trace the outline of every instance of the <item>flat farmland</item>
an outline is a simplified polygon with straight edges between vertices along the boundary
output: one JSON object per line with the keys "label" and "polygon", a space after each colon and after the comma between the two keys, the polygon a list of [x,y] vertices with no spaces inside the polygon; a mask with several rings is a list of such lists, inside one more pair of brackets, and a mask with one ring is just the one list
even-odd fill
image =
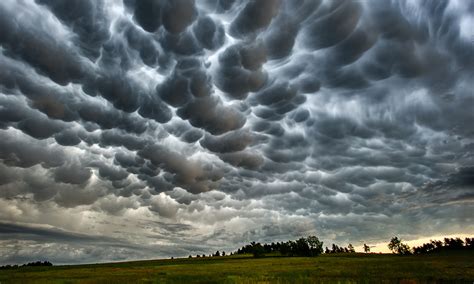
{"label": "flat farmland", "polygon": [[473,283],[474,277],[474,255],[467,253],[459,254],[416,256],[403,256],[384,254],[348,254],[324,255],[317,257],[274,257],[253,258],[249,256],[230,256],[224,257],[168,259],[98,264],[43,267],[25,267],[16,269],[0,270],[0,283],[381,283]]}

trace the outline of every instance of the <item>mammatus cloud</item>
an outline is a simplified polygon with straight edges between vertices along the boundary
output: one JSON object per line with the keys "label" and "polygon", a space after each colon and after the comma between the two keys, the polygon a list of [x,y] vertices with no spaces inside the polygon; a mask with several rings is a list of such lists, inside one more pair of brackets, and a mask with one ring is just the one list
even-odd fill
{"label": "mammatus cloud", "polygon": [[327,242],[382,242],[397,233],[407,240],[444,234],[473,233],[474,148],[473,39],[474,5],[469,1],[375,1],[233,0],[110,0],[92,1],[8,0],[0,2],[0,237],[1,263],[24,262],[46,257],[54,263],[68,263],[147,258],[207,253],[216,247],[229,251],[248,241],[276,241],[315,233]]}

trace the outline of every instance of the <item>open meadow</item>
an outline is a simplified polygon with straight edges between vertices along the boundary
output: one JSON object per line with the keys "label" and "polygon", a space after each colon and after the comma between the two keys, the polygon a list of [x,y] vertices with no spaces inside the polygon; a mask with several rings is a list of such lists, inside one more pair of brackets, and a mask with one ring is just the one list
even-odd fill
{"label": "open meadow", "polygon": [[417,256],[403,256],[384,254],[350,254],[324,255],[317,257],[275,257],[253,258],[249,255],[205,258],[191,258],[141,261],[101,264],[43,267],[25,267],[16,269],[0,270],[0,283],[7,283],[381,283],[474,283],[474,257],[471,253]]}

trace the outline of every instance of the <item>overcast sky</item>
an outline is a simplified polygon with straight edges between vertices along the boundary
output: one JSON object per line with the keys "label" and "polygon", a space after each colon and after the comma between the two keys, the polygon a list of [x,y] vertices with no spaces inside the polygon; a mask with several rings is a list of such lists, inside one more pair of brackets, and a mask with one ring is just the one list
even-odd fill
{"label": "overcast sky", "polygon": [[440,235],[474,234],[474,1],[411,0],[403,1],[234,0],[1,0],[0,5],[0,264],[46,259],[54,263],[77,263],[192,255],[222,250],[229,252],[250,241],[272,242],[316,234],[329,246],[333,242],[339,245],[386,242],[396,234],[406,241]]}

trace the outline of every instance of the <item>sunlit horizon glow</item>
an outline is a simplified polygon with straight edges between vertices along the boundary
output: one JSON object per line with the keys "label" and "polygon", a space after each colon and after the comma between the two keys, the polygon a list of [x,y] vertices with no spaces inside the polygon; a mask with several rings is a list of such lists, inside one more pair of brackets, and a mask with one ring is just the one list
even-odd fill
{"label": "sunlit horizon glow", "polygon": [[[432,240],[437,240],[444,241],[444,238],[461,238],[464,242],[466,238],[472,238],[473,234],[452,234],[450,235],[440,235],[428,237],[425,237],[413,240],[409,240],[401,239],[402,242],[408,245],[412,248],[418,246],[428,243]],[[392,253],[388,248],[389,239],[385,242],[378,243],[372,244],[368,244],[372,253]],[[356,252],[363,252],[363,246],[355,246]]]}
{"label": "sunlit horizon glow", "polygon": [[328,246],[353,244],[359,251],[364,243],[374,245],[373,252],[387,252],[386,244],[395,235],[412,245],[433,238],[449,236],[474,236],[474,185],[474,44],[473,37],[474,1],[344,0],[1,0],[0,9],[0,265],[46,259],[56,264],[99,262],[173,257],[212,253],[217,250],[232,251],[251,241],[269,243],[316,235]]}

